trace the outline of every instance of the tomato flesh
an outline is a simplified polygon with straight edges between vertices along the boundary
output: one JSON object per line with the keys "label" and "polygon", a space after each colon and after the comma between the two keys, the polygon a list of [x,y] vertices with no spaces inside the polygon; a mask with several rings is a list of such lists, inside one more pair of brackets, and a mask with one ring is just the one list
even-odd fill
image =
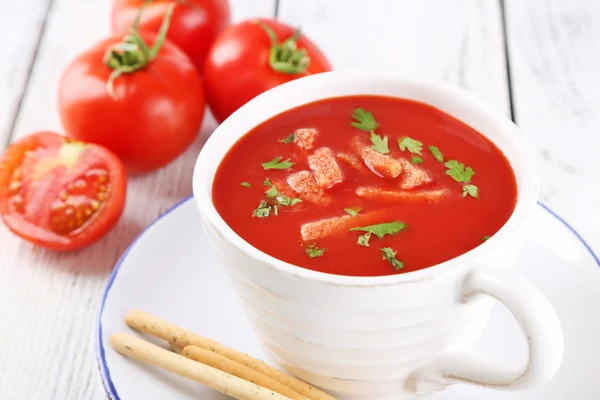
{"label": "tomato flesh", "polygon": [[71,250],[86,246],[105,234],[118,221],[124,206],[126,183],[126,177],[123,165],[111,152],[99,146],[75,141],[50,132],[41,132],[25,138],[10,146],[0,160],[0,212],[5,223],[16,234],[38,245],[58,250]]}

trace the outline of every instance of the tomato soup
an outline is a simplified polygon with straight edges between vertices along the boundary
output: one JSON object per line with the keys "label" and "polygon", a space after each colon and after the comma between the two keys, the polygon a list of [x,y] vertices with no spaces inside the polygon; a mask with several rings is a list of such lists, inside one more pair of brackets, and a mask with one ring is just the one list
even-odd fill
{"label": "tomato soup", "polygon": [[489,140],[472,128],[444,112],[425,104],[403,99],[375,96],[353,96],[328,99],[307,104],[280,114],[252,129],[231,148],[219,165],[212,189],[213,203],[223,219],[239,236],[258,249],[276,258],[307,269],[334,274],[356,276],[378,276],[404,273],[429,267],[456,257],[480,245],[503,226],[514,210],[517,198],[517,184],[512,168],[503,153]]}

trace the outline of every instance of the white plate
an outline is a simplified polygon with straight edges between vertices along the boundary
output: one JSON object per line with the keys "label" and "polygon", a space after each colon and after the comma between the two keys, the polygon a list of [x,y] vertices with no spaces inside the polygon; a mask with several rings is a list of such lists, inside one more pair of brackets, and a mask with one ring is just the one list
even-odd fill
{"label": "white plate", "polygon": [[[125,314],[133,308],[144,310],[259,358],[265,359],[235,298],[202,231],[194,202],[188,198],[161,217],[140,235],[119,261],[109,281],[103,300],[98,322],[97,355],[101,376],[109,397],[114,400],[143,400],[225,399],[229,398],[205,387],[151,367],[145,366],[121,356],[110,347],[109,338],[112,333],[130,330],[123,321]],[[530,218],[528,239],[519,258],[517,269],[543,291],[555,308],[563,324],[566,342],[564,363],[555,379],[543,387],[527,393],[507,393],[466,386],[456,386],[433,396],[432,400],[504,399],[523,400],[590,400],[600,398],[600,374],[597,369],[600,357],[600,262],[584,241],[571,227],[541,204]],[[496,360],[507,362],[521,362],[526,354],[525,342],[510,314],[499,306],[495,311],[478,344],[478,349]]]}

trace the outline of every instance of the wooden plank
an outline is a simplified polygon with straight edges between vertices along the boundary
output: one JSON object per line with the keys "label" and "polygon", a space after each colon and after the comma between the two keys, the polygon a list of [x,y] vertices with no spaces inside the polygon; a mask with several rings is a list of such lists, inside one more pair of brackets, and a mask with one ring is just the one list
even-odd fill
{"label": "wooden plank", "polygon": [[502,113],[508,116],[509,108],[500,8],[497,1],[477,0],[420,0],[372,0],[365,2],[342,0],[280,0],[279,17],[285,21],[301,27],[308,36],[317,42],[330,58],[335,69],[381,69],[394,71],[401,75],[414,76],[429,79],[442,79],[470,90]]}
{"label": "wooden plank", "polygon": [[0,150],[3,149],[9,138],[27,83],[31,71],[31,67],[37,51],[40,38],[49,9],[52,0],[21,0],[3,2],[0,14],[0,52],[4,61],[0,65],[0,121]]}
{"label": "wooden plank", "polygon": [[[10,234],[4,226],[0,226],[0,311],[2,328],[0,332],[0,360],[11,360],[0,363],[0,398],[19,399],[61,399],[96,400],[106,398],[97,371],[93,346],[98,308],[108,275],[118,258],[141,230],[171,206],[191,193],[192,168],[201,146],[215,126],[214,120],[208,117],[196,143],[180,158],[160,171],[132,179],[129,189],[125,214],[114,230],[97,244],[75,253],[59,254],[35,248]],[[110,6],[110,0],[56,0],[16,126],[16,138],[36,130],[47,129],[61,130],[56,108],[56,86],[63,68],[78,52],[95,43],[108,33]],[[235,20],[261,15],[272,16],[274,12],[274,0],[253,1],[251,6],[246,0],[231,1]]]}
{"label": "wooden plank", "polygon": [[539,152],[539,160],[542,183],[541,200],[572,224],[591,244],[594,248],[600,251],[600,215],[597,208],[600,203],[600,167],[597,156],[600,145],[600,90],[600,41],[600,9],[596,0],[532,0],[528,1],[508,0],[506,6],[508,41],[516,122],[533,141]]}

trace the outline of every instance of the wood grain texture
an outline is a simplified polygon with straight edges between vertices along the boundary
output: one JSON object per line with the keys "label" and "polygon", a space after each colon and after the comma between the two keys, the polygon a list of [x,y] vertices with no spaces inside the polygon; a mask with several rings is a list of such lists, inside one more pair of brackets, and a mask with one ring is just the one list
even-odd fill
{"label": "wood grain texture", "polygon": [[509,108],[500,8],[498,1],[476,0],[393,0],[372,0],[365,2],[342,0],[281,0],[279,11],[280,19],[301,27],[308,36],[318,42],[336,69],[375,69],[392,70],[401,75],[414,76],[429,79],[441,79],[458,85],[474,93],[502,113],[508,116]]}
{"label": "wood grain texture", "polygon": [[[97,370],[94,347],[98,307],[109,274],[118,258],[137,235],[151,222],[173,205],[191,193],[192,168],[201,146],[216,125],[210,115],[206,120],[197,140],[183,156],[168,166],[154,173],[131,179],[125,213],[113,231],[99,242],[78,252],[61,254],[35,248],[10,234],[4,226],[0,226],[0,400],[63,400],[68,399],[97,400],[106,398]],[[36,130],[47,129],[61,130],[56,104],[56,89],[61,72],[67,64],[76,54],[109,34],[110,0],[56,0],[52,10],[15,128],[15,139]],[[231,0],[234,18],[238,20],[261,15],[270,16],[274,15],[274,0],[247,1]]]}
{"label": "wood grain texture", "polygon": [[0,150],[3,149],[8,140],[22,99],[25,93],[27,83],[36,54],[46,18],[49,12],[52,0],[27,0],[13,1],[5,0],[0,3],[0,52],[3,61],[0,65],[0,113]]}
{"label": "wood grain texture", "polygon": [[506,0],[507,29],[516,122],[533,141],[538,152],[542,183],[541,200],[572,224],[590,243],[596,250],[600,251],[600,214],[597,209],[600,202],[600,164],[597,156],[600,145],[600,49],[600,8],[596,0],[574,0],[570,1],[554,0]]}

